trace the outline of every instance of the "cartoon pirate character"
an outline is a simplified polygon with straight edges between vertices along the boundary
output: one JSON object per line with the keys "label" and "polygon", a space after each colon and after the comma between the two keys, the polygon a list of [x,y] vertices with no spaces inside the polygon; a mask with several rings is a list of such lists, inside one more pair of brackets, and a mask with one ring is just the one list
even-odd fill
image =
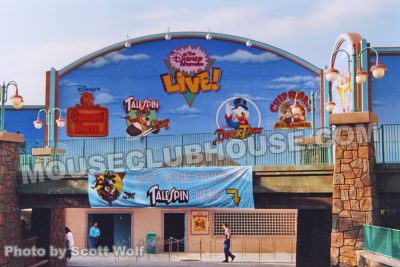
{"label": "cartoon pirate character", "polygon": [[96,180],[94,181],[95,185],[91,188],[96,190],[99,196],[103,199],[108,202],[111,207],[113,201],[117,199],[120,195],[122,191],[122,181],[125,175],[125,173],[116,173],[112,171],[107,171],[101,174],[96,174]]}
{"label": "cartoon pirate character", "polygon": [[250,117],[249,110],[248,112],[247,102],[245,99],[241,98],[237,98],[233,100],[234,107],[230,106],[229,102],[226,105],[226,111],[225,120],[228,126],[234,129],[238,129],[244,126],[249,126],[248,118]]}

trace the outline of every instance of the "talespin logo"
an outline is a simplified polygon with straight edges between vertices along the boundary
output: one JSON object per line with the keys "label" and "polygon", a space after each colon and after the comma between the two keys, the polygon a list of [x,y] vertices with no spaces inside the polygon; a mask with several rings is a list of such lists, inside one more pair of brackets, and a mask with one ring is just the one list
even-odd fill
{"label": "talespin logo", "polygon": [[153,208],[154,207],[159,203],[164,203],[167,205],[171,203],[185,203],[189,202],[189,190],[177,190],[174,186],[172,189],[168,190],[160,190],[158,184],[156,184],[151,187],[147,192],[147,197],[151,198],[150,199],[150,204]]}

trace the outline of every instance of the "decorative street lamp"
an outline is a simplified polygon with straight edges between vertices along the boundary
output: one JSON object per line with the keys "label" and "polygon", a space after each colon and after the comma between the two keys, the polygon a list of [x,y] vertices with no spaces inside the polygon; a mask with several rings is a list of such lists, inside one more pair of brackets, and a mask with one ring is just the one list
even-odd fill
{"label": "decorative street lamp", "polygon": [[63,119],[61,110],[58,108],[54,108],[52,109],[47,110],[45,109],[40,109],[38,112],[37,119],[34,121],[33,122],[35,128],[37,129],[41,129],[43,125],[43,123],[40,118],[40,114],[42,111],[46,113],[44,122],[45,120],[46,125],[48,125],[48,139],[50,136],[50,129],[53,124],[54,117],[55,111],[58,111],[59,112],[59,116],[57,120],[56,121],[57,126],[61,128],[65,126],[65,120]]}
{"label": "decorative street lamp", "polygon": [[[375,65],[370,68],[370,72],[371,71],[373,76],[377,79],[381,79],[384,75],[387,68],[386,66],[380,64],[379,56],[378,53],[375,48],[371,47],[366,47],[360,51],[358,55],[360,56],[362,52],[368,49],[370,49],[375,52],[376,56],[376,61]],[[366,81],[366,80],[368,76],[368,72],[364,72],[362,69],[360,61],[362,60],[358,59],[359,65],[359,70],[356,74],[356,83],[361,84]]]}
{"label": "decorative street lamp", "polygon": [[4,132],[5,110],[5,104],[7,99],[8,91],[8,90],[11,85],[15,87],[16,89],[16,93],[10,99],[12,100],[12,104],[15,109],[21,109],[23,105],[23,97],[18,94],[18,87],[16,82],[15,81],[11,81],[6,84],[4,81],[1,87],[1,102],[0,123],[0,132]]}
{"label": "decorative street lamp", "polygon": [[[330,83],[336,80],[340,72],[336,68],[335,70],[333,65],[334,63],[332,59],[339,52],[344,52],[347,56],[347,60],[348,74],[352,76],[353,83],[352,94],[352,104],[351,111],[353,112],[357,111],[356,108],[356,84],[361,84],[365,82],[369,74],[368,72],[362,70],[361,63],[361,53],[366,50],[369,49],[374,51],[376,55],[376,61],[375,65],[370,68],[370,71],[375,78],[379,79],[383,77],[387,69],[388,68],[380,63],[378,52],[372,47],[366,47],[359,52],[354,51],[353,56],[354,70],[352,74],[350,67],[350,63],[352,62],[350,54],[345,50],[338,49],[334,51],[331,57],[331,64],[330,69],[324,70],[325,77]],[[329,112],[332,112],[335,106],[335,103],[331,101],[325,104],[326,108]],[[358,71],[356,71],[356,67],[358,64]],[[330,92],[331,95],[331,89]]]}

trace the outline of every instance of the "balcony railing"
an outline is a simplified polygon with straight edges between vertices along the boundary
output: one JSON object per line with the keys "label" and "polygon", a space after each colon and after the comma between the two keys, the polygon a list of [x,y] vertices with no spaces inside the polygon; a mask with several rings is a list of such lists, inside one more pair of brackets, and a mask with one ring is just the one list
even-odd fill
{"label": "balcony railing", "polygon": [[369,225],[364,225],[363,229],[364,243],[364,249],[383,255],[395,258],[400,259],[400,230],[381,227]]}
{"label": "balcony railing", "polygon": [[68,171],[80,172],[92,168],[127,168],[131,169],[138,168],[171,167],[204,166],[226,166],[249,165],[258,166],[331,164],[332,160],[331,145],[297,145],[295,140],[312,135],[310,130],[270,130],[242,140],[232,139],[216,141],[216,133],[167,135],[149,135],[143,138],[129,137],[84,139],[59,140],[45,153],[38,155],[39,148],[47,147],[43,141],[35,142],[25,142],[20,149],[20,159],[21,171],[31,171],[39,165],[46,167],[52,161],[61,162]]}

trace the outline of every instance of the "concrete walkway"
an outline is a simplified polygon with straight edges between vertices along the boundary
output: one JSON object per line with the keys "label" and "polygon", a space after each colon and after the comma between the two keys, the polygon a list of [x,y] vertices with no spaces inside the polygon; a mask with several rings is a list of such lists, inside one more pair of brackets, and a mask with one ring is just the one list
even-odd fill
{"label": "concrete walkway", "polygon": [[67,264],[68,267],[83,267],[122,266],[126,267],[131,266],[224,266],[228,265],[243,266],[257,266],[280,267],[295,267],[295,254],[282,253],[278,253],[274,256],[273,254],[265,253],[261,255],[254,253],[243,255],[237,254],[233,263],[223,263],[222,261],[224,257],[222,253],[206,253],[202,254],[200,262],[200,255],[197,253],[187,253],[173,254],[169,257],[168,253],[153,255],[145,255],[141,257],[124,256],[116,257],[111,252],[109,256],[83,257],[84,256],[73,257]]}

